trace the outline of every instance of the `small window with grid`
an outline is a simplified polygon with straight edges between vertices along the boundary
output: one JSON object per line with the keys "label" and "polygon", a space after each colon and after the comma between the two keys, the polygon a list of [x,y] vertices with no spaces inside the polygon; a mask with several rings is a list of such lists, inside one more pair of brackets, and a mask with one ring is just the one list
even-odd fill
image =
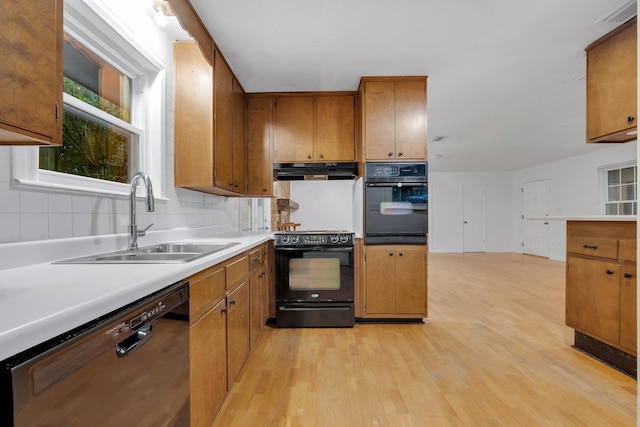
{"label": "small window with grid", "polygon": [[605,211],[606,215],[637,215],[637,166],[627,166],[604,171],[606,176],[606,188]]}

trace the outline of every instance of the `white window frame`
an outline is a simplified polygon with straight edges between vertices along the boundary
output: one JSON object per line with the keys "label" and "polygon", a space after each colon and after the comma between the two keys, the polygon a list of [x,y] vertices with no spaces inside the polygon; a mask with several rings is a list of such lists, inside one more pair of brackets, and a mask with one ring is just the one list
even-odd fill
{"label": "white window frame", "polygon": [[[153,181],[155,195],[159,198],[164,198],[165,142],[165,62],[150,50],[145,45],[102,0],[65,0],[64,31],[91,51],[96,52],[112,66],[132,80],[132,99],[131,124],[127,124],[104,112],[67,94],[63,94],[63,102],[138,135],[138,148],[139,169],[146,172]],[[19,189],[55,191],[88,194],[107,195],[129,197],[129,184],[115,182],[39,169],[39,147],[17,146],[12,148],[12,187]],[[148,18],[142,15],[140,19]]]}
{"label": "white window frame", "polygon": [[[608,171],[623,169],[631,167],[637,167],[637,161],[628,161],[625,162],[614,164],[599,167],[600,184],[601,196],[601,211],[602,215],[606,215],[606,204],[609,202],[608,197]],[[636,171],[636,203],[638,203],[638,190],[640,189],[638,185],[638,171]],[[638,206],[636,204],[636,210],[638,210]]]}

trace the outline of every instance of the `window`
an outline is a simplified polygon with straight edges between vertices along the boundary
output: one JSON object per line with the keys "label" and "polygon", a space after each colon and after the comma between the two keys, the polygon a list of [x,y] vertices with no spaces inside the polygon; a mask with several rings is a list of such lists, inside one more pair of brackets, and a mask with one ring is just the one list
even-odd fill
{"label": "window", "polygon": [[[123,183],[129,182],[130,178],[138,169],[137,162],[141,129],[134,129],[126,125],[131,123],[132,80],[65,33],[64,48],[64,70],[63,91],[78,101],[73,104],[65,103],[63,111],[63,142],[61,147],[39,149],[39,169]],[[95,109],[105,112],[109,116],[96,117]]]}
{"label": "window", "polygon": [[605,187],[605,215],[637,215],[637,165],[625,165],[611,168],[606,168],[602,170],[604,175]]}

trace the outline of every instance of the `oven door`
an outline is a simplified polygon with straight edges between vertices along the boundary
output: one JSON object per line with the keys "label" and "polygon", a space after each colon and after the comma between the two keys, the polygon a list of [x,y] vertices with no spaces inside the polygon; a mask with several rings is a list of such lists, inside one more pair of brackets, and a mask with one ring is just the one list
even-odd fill
{"label": "oven door", "polygon": [[426,243],[428,208],[427,183],[367,183],[365,189],[365,243],[422,243]]}
{"label": "oven door", "polygon": [[276,273],[276,298],[278,302],[354,302],[354,254],[353,247],[339,247],[295,248],[286,247],[275,249]]}

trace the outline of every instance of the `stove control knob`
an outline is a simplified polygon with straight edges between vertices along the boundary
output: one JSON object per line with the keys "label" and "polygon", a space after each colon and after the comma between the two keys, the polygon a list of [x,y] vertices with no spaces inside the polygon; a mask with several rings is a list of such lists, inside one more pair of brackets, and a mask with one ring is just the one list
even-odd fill
{"label": "stove control knob", "polygon": [[281,238],[281,243],[286,245],[287,244],[289,243],[290,237],[291,236],[286,235],[282,235]]}
{"label": "stove control knob", "polygon": [[290,240],[291,240],[292,245],[293,244],[297,244],[299,240],[299,236],[297,235],[292,235]]}
{"label": "stove control knob", "polygon": [[339,240],[340,238],[340,243],[344,244],[348,243],[349,239],[349,236],[345,234],[346,235],[340,235]]}
{"label": "stove control knob", "polygon": [[336,244],[338,243],[340,238],[339,237],[338,235],[331,235],[330,238],[330,240],[332,244]]}

